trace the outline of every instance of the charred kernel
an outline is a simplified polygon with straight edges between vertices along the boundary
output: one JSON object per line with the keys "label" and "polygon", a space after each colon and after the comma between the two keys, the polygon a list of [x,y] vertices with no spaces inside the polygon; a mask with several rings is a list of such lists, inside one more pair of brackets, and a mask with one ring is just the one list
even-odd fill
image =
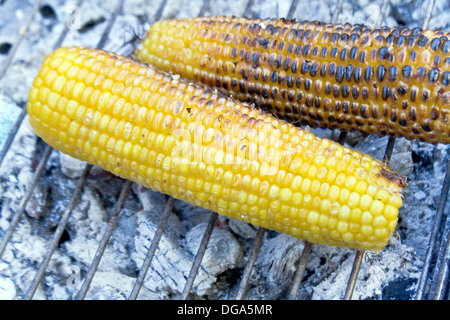
{"label": "charred kernel", "polygon": [[402,75],[405,80],[409,81],[411,79],[412,67],[409,65],[407,65],[402,67]]}
{"label": "charred kernel", "polygon": [[360,112],[362,117],[366,119],[369,117],[369,106],[365,104],[362,104],[361,107]]}
{"label": "charred kernel", "polygon": [[357,99],[359,94],[359,90],[357,86],[353,86],[352,89],[352,95],[353,99]]}
{"label": "charred kernel", "polygon": [[353,66],[351,65],[347,65],[344,70],[344,73],[345,77],[348,82],[351,82],[353,71]]}
{"label": "charred kernel", "polygon": [[417,94],[417,88],[415,87],[411,89],[410,94],[410,100],[413,102],[415,102]]}
{"label": "charred kernel", "polygon": [[340,89],[339,85],[334,85],[333,88],[333,96],[336,98],[338,98],[340,94]]}
{"label": "charred kernel", "polygon": [[438,38],[434,38],[430,43],[430,47],[433,51],[437,51],[438,50],[441,43],[441,40]]}
{"label": "charred kernel", "polygon": [[433,120],[435,120],[439,118],[439,113],[437,109],[438,108],[433,107],[431,110],[430,117]]}
{"label": "charred kernel", "polygon": [[415,77],[419,79],[421,81],[423,81],[426,75],[426,68],[422,66],[421,66],[416,69]]}
{"label": "charred kernel", "polygon": [[349,86],[345,84],[345,86],[344,84],[341,88],[341,93],[343,98],[347,98],[349,94]]}
{"label": "charred kernel", "polygon": [[265,99],[269,98],[269,88],[268,86],[264,86],[261,93],[262,97]]}
{"label": "charred kernel", "polygon": [[389,81],[394,82],[397,78],[398,72],[398,68],[395,66],[390,66],[388,72],[388,77]]}
{"label": "charred kernel", "polygon": [[412,62],[416,62],[415,61],[417,57],[417,55],[415,51],[411,51],[409,54],[409,58]]}
{"label": "charred kernel", "polygon": [[365,98],[365,100],[368,99],[369,95],[369,91],[367,87],[363,87],[362,91],[361,89],[361,94],[364,100]]}
{"label": "charred kernel", "polygon": [[239,88],[241,92],[246,92],[246,82],[244,80],[240,80],[239,83]]}
{"label": "charred kernel", "polygon": [[327,51],[327,47],[323,47],[320,53],[321,58],[322,57],[326,57]]}
{"label": "charred kernel", "polygon": [[287,85],[290,88],[292,88],[294,84],[294,79],[292,75],[288,75],[286,79]]}
{"label": "charred kernel", "polygon": [[278,78],[277,71],[273,71],[271,75],[271,81],[274,83],[276,83]]}
{"label": "charred kernel", "polygon": [[405,101],[402,101],[401,105],[403,109],[406,109],[408,106],[408,102],[404,100]]}
{"label": "charred kernel", "polygon": [[297,71],[298,65],[298,59],[294,59],[294,60],[291,67],[291,71],[294,73],[298,72]]}
{"label": "charred kernel", "polygon": [[317,73],[317,72],[319,69],[319,64],[316,62],[314,62],[311,67],[310,74],[313,77],[315,77]]}
{"label": "charred kernel", "polygon": [[448,53],[450,50],[450,40],[448,40],[444,42],[443,43],[441,46],[441,52],[444,53]]}
{"label": "charred kernel", "polygon": [[329,95],[331,93],[332,89],[330,82],[326,82],[325,87],[325,94]]}
{"label": "charred kernel", "polygon": [[404,45],[406,41],[406,37],[402,35],[401,35],[399,36],[398,36],[394,42],[395,42],[394,44],[399,47],[405,46]]}
{"label": "charred kernel", "polygon": [[388,58],[389,54],[388,50],[385,46],[378,48],[378,55],[379,59],[384,60]]}
{"label": "charred kernel", "polygon": [[344,67],[341,65],[340,64],[336,70],[336,73],[335,78],[338,83],[341,83],[343,81],[344,75]]}
{"label": "charred kernel", "polygon": [[346,60],[347,56],[347,50],[345,47],[342,51],[341,49],[340,56],[340,61],[344,62]]}
{"label": "charred kernel", "polygon": [[401,114],[398,121],[399,125],[404,126],[402,127],[406,127],[408,124],[408,120],[407,122],[406,115],[403,113],[401,113]]}
{"label": "charred kernel", "polygon": [[432,83],[436,82],[438,80],[439,76],[439,70],[436,68],[434,68],[430,70],[428,74],[428,81]]}
{"label": "charred kernel", "polygon": [[327,69],[327,65],[326,63],[322,63],[320,70],[320,75],[321,77],[325,77],[326,75]]}
{"label": "charred kernel", "polygon": [[337,56],[338,50],[335,46],[331,51],[330,53],[330,57],[333,58],[335,58]]}
{"label": "charred kernel", "polygon": [[397,113],[396,109],[392,109],[391,115],[390,117],[390,121],[392,122],[396,122],[397,120]]}
{"label": "charred kernel", "polygon": [[332,64],[331,62],[328,66],[328,75],[331,77],[333,77],[336,71],[336,64],[332,62]]}
{"label": "charred kernel", "polygon": [[433,61],[433,64],[435,67],[439,66],[441,61],[440,56],[437,55],[437,57],[436,55]]}
{"label": "charred kernel", "polygon": [[286,72],[287,71],[290,69],[291,59],[290,57],[286,57],[286,58],[283,64],[283,68]]}
{"label": "charred kernel", "polygon": [[385,85],[384,84],[382,91],[382,98],[383,100],[387,100],[390,97],[391,93],[389,86]]}
{"label": "charred kernel", "polygon": [[280,55],[280,57],[279,55],[275,61],[276,68],[279,69],[281,67],[283,60],[283,56]]}
{"label": "charred kernel", "polygon": [[305,56],[308,56],[310,52],[311,48],[311,45],[307,44],[309,45],[307,45],[303,48],[303,52],[301,53]]}
{"label": "charred kernel", "polygon": [[350,53],[349,57],[351,60],[355,60],[357,56],[358,52],[358,48],[356,47],[352,47],[350,51]]}
{"label": "charred kernel", "polygon": [[359,54],[359,59],[360,63],[364,63],[366,58],[366,51],[361,51],[360,56]]}
{"label": "charred kernel", "polygon": [[441,79],[441,84],[447,86],[450,80],[450,72],[448,71],[446,71],[442,74]]}
{"label": "charred kernel", "polygon": [[411,107],[409,114],[409,118],[414,122],[417,121],[417,116],[416,109],[415,107]]}
{"label": "charred kernel", "polygon": [[304,87],[306,91],[309,91],[311,87],[311,83],[312,83],[311,79],[305,79],[304,83]]}
{"label": "charred kernel", "polygon": [[290,43],[287,49],[287,53],[290,54],[291,54],[294,48],[294,43]]}
{"label": "charred kernel", "polygon": [[425,47],[428,43],[429,39],[425,36],[420,34],[419,39],[417,43],[420,47]]}
{"label": "charred kernel", "polygon": [[386,67],[383,65],[378,65],[376,71],[378,81],[383,81],[386,73]]}
{"label": "charred kernel", "polygon": [[302,65],[300,70],[302,74],[305,74],[310,72],[311,70],[311,62],[309,60],[305,60]]}
{"label": "charred kernel", "polygon": [[424,89],[422,93],[422,99],[425,103],[429,98],[430,96],[430,93],[428,89]]}
{"label": "charred kernel", "polygon": [[362,76],[362,68],[359,66],[358,65],[355,69],[354,73],[354,77],[353,77],[355,82],[358,83],[359,83],[360,80]]}
{"label": "charred kernel", "polygon": [[273,87],[271,91],[271,97],[274,99],[276,99],[278,93],[278,89],[275,87]]}
{"label": "charred kernel", "polygon": [[407,91],[407,89],[408,89],[406,85],[404,86],[400,85],[400,86],[396,88],[397,93],[401,95],[405,95]]}
{"label": "charred kernel", "polygon": [[349,106],[347,101],[344,101],[342,104],[342,110],[344,113],[348,113],[349,111]]}
{"label": "charred kernel", "polygon": [[366,82],[368,82],[372,80],[373,75],[374,71],[372,70],[374,70],[372,66],[367,66],[364,71],[364,78]]}
{"label": "charred kernel", "polygon": [[425,119],[422,123],[421,126],[424,131],[428,132],[432,131],[432,127],[431,126],[430,121],[429,119]]}

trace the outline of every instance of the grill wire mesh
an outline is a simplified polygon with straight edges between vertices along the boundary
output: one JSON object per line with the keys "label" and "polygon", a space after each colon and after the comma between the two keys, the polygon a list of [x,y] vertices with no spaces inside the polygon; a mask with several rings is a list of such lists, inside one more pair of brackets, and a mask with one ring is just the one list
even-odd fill
{"label": "grill wire mesh", "polygon": [[[268,12],[268,16],[276,16],[289,18],[322,20],[327,18],[331,22],[346,22],[340,19],[351,14],[344,11],[351,5],[345,0],[323,1],[308,1],[311,7],[329,6],[328,15],[316,17],[303,12],[304,4],[297,0],[283,2],[270,6],[270,10],[262,11],[269,2],[256,0],[223,2],[219,6],[215,1],[205,0],[192,2],[120,0],[113,2],[114,6],[107,7],[81,0],[68,5],[62,1],[23,1],[23,10],[14,14],[23,21],[19,30],[8,31],[10,41],[0,44],[0,49],[4,50],[0,62],[0,82],[8,81],[6,75],[17,72],[13,62],[23,59],[28,65],[36,67],[41,61],[27,61],[24,52],[32,43],[40,40],[33,36],[37,28],[51,28],[51,39],[45,39],[48,45],[39,47],[39,54],[31,55],[35,59],[68,42],[113,50],[124,55],[130,55],[137,39],[136,34],[142,35],[144,23],[170,17],[199,16],[216,14],[258,17],[260,12]],[[431,225],[428,241],[428,249],[424,257],[415,291],[410,298],[419,299],[448,299],[449,228],[446,207],[450,176],[450,161],[445,158],[446,172],[443,181],[435,182],[442,186]],[[26,290],[16,290],[3,281],[3,291],[13,291],[15,299],[33,299],[42,283],[53,256],[67,236],[67,227],[87,183],[95,168],[86,163],[78,178],[71,197],[55,225],[53,233],[47,240],[43,256],[36,258],[35,271]],[[0,259],[6,260],[7,247],[16,241],[14,235],[23,221],[29,219],[25,214],[30,201],[36,201],[35,192],[40,180],[54,163],[51,159],[56,152],[38,141],[39,147],[32,163],[33,178],[25,182],[26,190],[15,210],[0,224]],[[95,248],[90,247],[92,259],[83,271],[81,285],[74,294],[73,299],[85,299],[119,220],[132,188],[132,182],[122,181],[120,194],[112,202],[112,210],[102,234]],[[126,299],[138,299],[161,239],[174,211],[175,200],[169,197],[163,210],[157,213],[160,217],[155,233],[142,264],[138,268],[133,286]],[[228,299],[243,299],[252,283],[253,269],[264,241],[272,235],[261,227],[255,234],[252,244],[246,252],[246,260],[232,295],[228,295]],[[211,213],[179,298],[186,299],[194,297],[192,290],[213,231],[220,221],[217,213]],[[313,245],[305,242],[297,259],[295,274],[284,298],[293,299],[301,298],[298,294],[305,276]],[[21,108],[8,130],[0,151],[0,166],[9,161],[8,154],[26,117],[26,100],[16,103]],[[336,299],[351,299],[357,282],[365,280],[358,277],[361,266],[369,256],[363,251],[349,251],[353,258],[353,265],[347,277],[345,295]],[[397,1],[382,0],[375,2],[379,13],[372,23],[377,28],[386,22],[386,13],[390,9],[390,17],[394,16],[402,4]],[[442,5],[431,0],[427,2],[426,9],[421,17],[416,17],[415,23],[427,29],[433,17],[442,14],[435,8]],[[396,153],[395,138],[389,138],[385,148],[384,156],[387,161]],[[2,216],[7,216],[13,200],[4,195],[0,200]],[[85,40],[90,28],[103,28],[100,37],[93,43],[93,39]],[[0,11],[2,16],[15,13],[7,11],[14,7],[7,1],[0,1]],[[343,143],[350,138],[344,133],[335,133],[334,138]],[[0,279],[7,277],[7,262],[3,262],[0,272]],[[125,16],[134,15],[136,24],[130,29]],[[59,19],[56,7],[66,7],[66,16]],[[130,36],[119,45],[111,40],[125,35]],[[81,20],[85,24],[75,25],[83,14],[93,16]],[[102,14],[96,15],[88,8],[94,6]],[[405,1],[403,5],[415,6],[414,1]],[[369,1],[360,1],[362,6],[369,5]],[[28,91],[30,81],[23,81]],[[7,32],[3,31],[1,40]]]}

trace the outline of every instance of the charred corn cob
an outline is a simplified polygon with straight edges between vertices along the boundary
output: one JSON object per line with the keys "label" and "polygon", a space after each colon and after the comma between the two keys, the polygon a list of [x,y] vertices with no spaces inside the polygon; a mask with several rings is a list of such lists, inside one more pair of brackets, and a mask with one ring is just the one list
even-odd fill
{"label": "charred corn cob", "polygon": [[450,94],[449,90],[450,70],[450,33],[417,29],[395,28],[372,29],[359,25],[333,25],[316,22],[298,22],[281,19],[266,20],[223,17],[162,20],[153,24],[142,44],[135,53],[139,60],[215,87],[244,101],[253,101],[258,105],[286,120],[302,122],[310,126],[384,135],[392,135],[434,143],[450,143]]}
{"label": "charred corn cob", "polygon": [[386,245],[396,225],[401,199],[402,179],[379,161],[326,139],[319,139],[312,134],[250,105],[217,93],[209,87],[188,82],[177,76],[108,52],[76,47],[58,49],[46,57],[30,91],[27,107],[30,122],[37,135],[53,147],[76,158],[89,162],[134,182],[223,215],[322,244],[380,250]]}

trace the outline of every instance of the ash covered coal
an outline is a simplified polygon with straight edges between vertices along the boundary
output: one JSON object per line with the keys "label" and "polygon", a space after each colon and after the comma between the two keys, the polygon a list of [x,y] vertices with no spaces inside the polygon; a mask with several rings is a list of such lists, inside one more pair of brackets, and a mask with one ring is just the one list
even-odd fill
{"label": "ash covered coal", "polygon": [[[408,184],[397,230],[390,244],[379,253],[365,252],[352,299],[413,299],[420,276],[448,159],[448,148],[397,139],[391,165],[406,177]],[[42,61],[69,21],[79,27],[69,31],[62,44],[97,45],[119,1],[88,1],[78,8],[72,3],[60,0],[47,0],[45,10],[40,10],[25,31],[24,27],[35,3],[31,1],[7,1],[0,6],[0,12],[5,19],[0,20],[0,43],[14,43],[21,31],[26,32],[20,47],[1,81],[0,92],[1,131],[12,126],[27,98],[28,91]],[[20,299],[24,297],[47,250],[54,231],[69,203],[85,164],[53,150],[45,170],[0,261],[0,299]],[[73,299],[81,286],[113,212],[124,181],[94,166],[91,171],[78,202],[33,299]],[[86,299],[126,299],[130,294],[167,202],[167,196],[134,185],[127,197],[116,226],[87,293]],[[199,241],[211,212],[177,200],[139,295],[139,299],[162,299],[179,298],[191,267]],[[234,299],[256,232],[254,226],[220,217],[193,287],[191,298],[208,299]],[[245,299],[286,299],[303,249],[303,241],[285,235],[267,231],[251,275]],[[0,238],[4,235],[31,184],[34,172],[45,146],[34,134],[25,118],[0,168]],[[299,299],[343,299],[355,254],[353,250],[313,245],[299,293]],[[162,1],[157,1],[149,8],[143,0],[128,0],[113,26],[105,48],[112,51],[130,52],[130,45],[124,47],[124,43],[148,26]],[[221,14],[245,15],[256,17],[286,17],[292,1],[271,1],[255,0],[248,9],[247,2],[216,1],[205,8],[204,15]],[[382,25],[420,26],[426,12],[427,2],[390,0]],[[382,1],[345,0],[337,22],[374,24],[379,17]],[[337,0],[316,1],[299,1],[294,18],[331,21]],[[350,136],[345,143],[382,160],[387,138]],[[201,0],[189,1],[168,1],[162,13],[163,18],[196,16],[204,4]],[[449,3],[444,0],[436,0],[429,28],[449,29]],[[314,130],[319,136],[330,137],[331,131]],[[5,63],[6,57],[0,53],[0,63]],[[0,136],[0,147],[5,139],[3,132]]]}

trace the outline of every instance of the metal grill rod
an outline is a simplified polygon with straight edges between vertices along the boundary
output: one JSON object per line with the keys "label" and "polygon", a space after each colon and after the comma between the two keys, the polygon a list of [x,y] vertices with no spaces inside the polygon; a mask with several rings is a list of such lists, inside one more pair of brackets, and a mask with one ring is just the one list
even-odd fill
{"label": "metal grill rod", "polygon": [[254,242],[245,268],[243,274],[235,299],[238,300],[242,300],[244,296],[248,286],[248,284],[253,267],[261,247],[261,246],[266,230],[265,228],[260,227],[254,240]]}
{"label": "metal grill rod", "polygon": [[[360,270],[362,259],[364,255],[365,251],[363,250],[358,250],[357,249],[352,268],[344,296],[344,300],[351,300],[357,280],[358,275]],[[377,19],[375,24],[375,28],[381,27],[384,18],[387,10],[388,5],[390,1],[388,0],[383,0],[383,2],[380,9],[380,13]],[[395,138],[391,137],[389,139],[387,148],[384,157],[385,161],[389,161],[392,153],[393,147],[395,143]]]}
{"label": "metal grill rod", "polygon": [[[445,299],[445,291],[448,284],[449,272],[450,246],[449,230],[450,228],[450,215],[447,215],[445,227],[437,260],[431,288],[430,291],[429,297],[435,300]],[[450,182],[450,160],[449,164],[444,182],[443,191],[441,197],[445,199],[440,199],[439,210],[445,211],[444,210],[446,203],[446,199],[448,195],[448,190]]]}
{"label": "metal grill rod", "polygon": [[54,234],[50,245],[46,253],[45,257],[41,263],[38,270],[28,291],[25,298],[28,300],[31,300],[41,281],[45,271],[51,259],[52,255],[56,249],[70,217],[78,202],[78,198],[80,197],[83,187],[91,169],[93,165],[87,165],[84,169],[80,177],[75,191],[72,197],[70,205],[63,215]]}
{"label": "metal grill rod", "polygon": [[134,285],[131,293],[128,300],[136,300],[142,286],[155,253],[160,241],[169,218],[174,206],[175,200],[173,197],[170,197],[167,203],[160,222],[155,233],[150,246],[147,253],[137,279]]}
{"label": "metal grill rod", "polygon": [[[294,277],[293,282],[289,295],[289,299],[293,300],[296,299],[303,277],[304,273],[306,269],[306,265],[310,255],[312,248],[312,244],[307,241],[304,241],[304,246],[296,273]],[[331,22],[333,24],[337,23],[338,18],[343,5],[343,0],[338,0],[334,10]],[[339,138],[339,143],[342,143],[348,133],[345,131],[341,131]]]}
{"label": "metal grill rod", "polygon": [[194,260],[194,262],[184,288],[180,300],[186,300],[193,286],[193,284],[199,269],[205,252],[209,241],[215,226],[218,218],[218,213],[212,212],[206,229]]}
{"label": "metal grill rod", "polygon": [[[263,228],[259,228],[257,235],[254,240],[248,261],[244,270],[243,276],[240,282],[237,295],[236,296],[236,300],[242,300],[248,287],[248,284],[253,267],[260,250],[264,236],[266,230]],[[298,5],[298,0],[293,0],[291,3],[286,19],[293,19],[296,9]],[[250,0],[246,8],[246,12],[249,8]]]}
{"label": "metal grill rod", "polygon": [[[0,153],[0,165],[1,165],[7,153],[10,148],[17,133],[27,113],[26,110],[26,103],[23,103],[21,112],[19,115],[17,120],[9,134],[7,139]],[[26,32],[23,33],[15,44],[12,50],[8,56],[7,60],[2,69],[0,73],[0,83],[7,69],[11,64],[11,62],[22,40],[25,36],[27,31],[29,30],[29,26],[34,18],[41,4],[40,0],[35,10],[32,14],[25,28]],[[70,29],[66,26],[58,38],[53,47],[53,49],[59,48]],[[79,0],[76,6],[81,6],[84,0]]]}
{"label": "metal grill rod", "polygon": [[305,241],[304,246],[297,270],[293,281],[293,285],[290,292],[289,297],[290,300],[295,300],[297,296],[303,277],[304,273],[306,269],[306,265],[310,255],[312,247],[311,243],[307,241]]}
{"label": "metal grill rod", "polygon": [[20,45],[28,31],[32,21],[33,21],[41,5],[42,0],[39,0],[33,10],[33,11],[25,25],[24,32],[20,33],[19,37],[18,39],[10,50],[10,51],[3,66],[0,70],[0,79],[2,79],[10,65]]}
{"label": "metal grill rod", "polygon": [[37,185],[40,178],[45,169],[47,161],[53,149],[49,146],[47,146],[41,159],[34,175],[32,183],[26,193],[21,203],[18,211],[14,215],[4,235],[0,244],[0,259],[1,259],[6,247],[9,242],[14,231],[19,221],[25,210],[27,204],[32,195],[33,191]]}
{"label": "metal grill rod", "polygon": [[131,189],[132,182],[128,180],[125,180],[125,184],[121,192],[118,200],[115,206],[114,211],[109,221],[105,232],[103,236],[99,246],[92,261],[88,272],[80,290],[79,291],[76,296],[76,300],[80,300],[84,299],[100,262],[113,231],[117,224],[121,210],[128,194]]}
{"label": "metal grill rod", "polygon": [[[203,257],[207,247],[208,242],[212,233],[216,222],[218,217],[217,213],[212,213],[210,221],[206,229],[203,237],[202,242],[198,250],[193,264],[191,268],[190,273],[186,281],[185,286],[181,295],[181,299],[187,299],[192,287]],[[210,0],[205,0],[204,4],[203,4],[198,16],[202,16],[206,7]],[[247,4],[244,11],[249,12],[251,8],[252,1],[250,0]],[[248,279],[244,280],[248,282]],[[251,272],[251,266],[250,269]]]}
{"label": "metal grill rod", "polygon": [[[169,197],[159,225],[155,233],[143,263],[133,287],[132,291],[128,299],[131,300],[136,300],[141,289],[150,266],[159,243],[162,236],[168,220],[173,209],[175,203],[175,199],[173,197]],[[158,21],[161,17],[164,9],[166,5],[167,1],[163,1],[160,5],[155,16],[153,20]]]}
{"label": "metal grill rod", "polygon": [[[33,296],[44,274],[46,267],[47,267],[53,253],[54,252],[66,226],[80,195],[88,174],[93,165],[87,164],[84,169],[83,173],[71,202],[70,208],[64,214],[52,239],[51,245],[39,267],[38,271],[26,295],[27,299],[32,299]],[[66,26],[54,46],[54,49],[60,47],[69,30]],[[44,156],[41,160],[40,164],[45,168],[47,162],[50,154],[53,149],[49,146],[47,146],[45,155],[49,152],[48,156]],[[29,191],[29,196],[25,197],[24,206],[25,207],[36,185],[32,185]],[[19,220],[17,218],[17,222],[14,221],[14,224],[11,224],[10,229],[14,230]],[[109,33],[113,24],[110,23],[107,27],[105,32]],[[37,179],[42,175],[43,171],[38,170],[39,174],[37,175]],[[103,36],[100,42],[102,46],[105,41]],[[18,216],[20,217],[24,213],[20,210]],[[82,5],[83,0],[80,0],[77,5]],[[123,5],[123,0],[121,0],[121,5]],[[117,15],[112,18],[115,19]]]}
{"label": "metal grill rod", "polygon": [[[442,188],[437,211],[434,220],[432,228],[428,245],[428,249],[426,255],[422,272],[419,282],[416,297],[417,300],[423,300],[425,293],[425,287],[427,283],[429,272],[431,265],[432,257],[434,249],[436,245],[437,239],[441,225],[441,223],[448,195],[450,184],[450,159],[449,157],[447,164],[446,174],[444,180]],[[450,152],[450,146],[446,149]]]}

